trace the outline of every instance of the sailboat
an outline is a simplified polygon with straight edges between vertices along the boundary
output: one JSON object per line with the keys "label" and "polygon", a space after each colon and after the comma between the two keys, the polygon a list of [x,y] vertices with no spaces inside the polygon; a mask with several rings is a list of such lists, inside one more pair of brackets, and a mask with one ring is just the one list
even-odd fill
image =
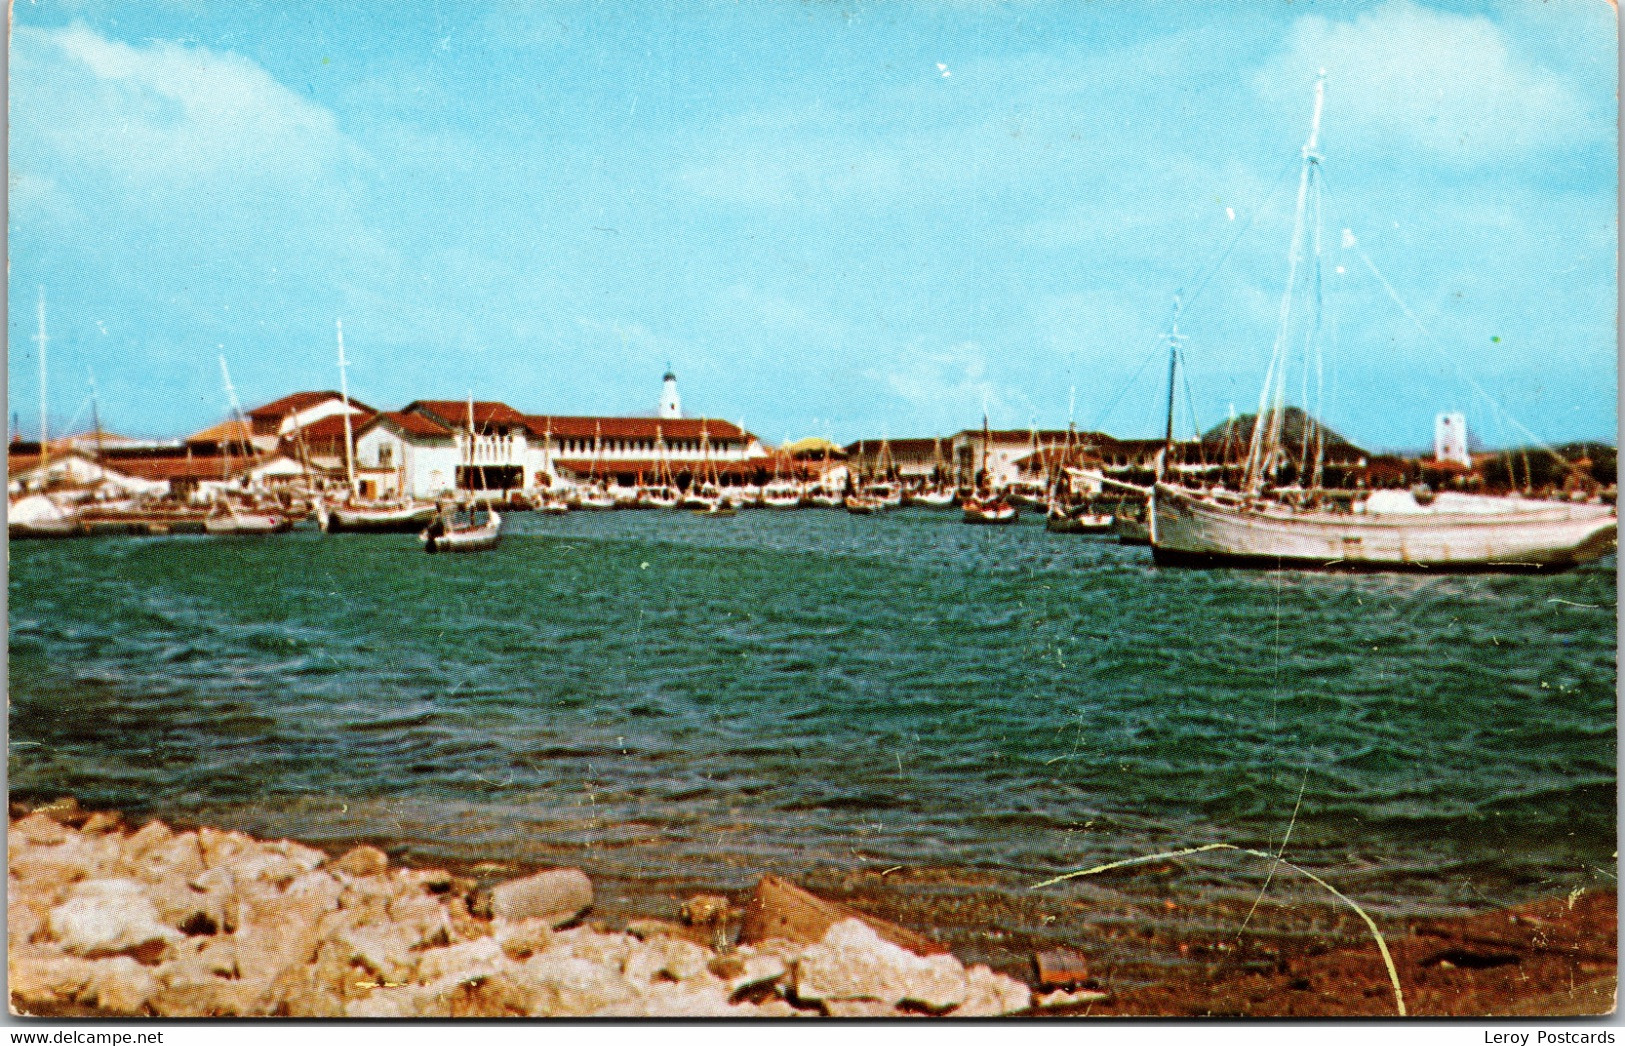
{"label": "sailboat", "polygon": [[[345,446],[346,479],[349,493],[345,501],[333,506],[318,498],[315,509],[319,528],[325,533],[417,533],[435,518],[436,506],[409,498],[362,503],[355,500],[356,482],[354,456],[354,446],[347,386],[347,364],[345,360],[341,319],[336,324]],[[303,444],[303,429],[299,429],[300,439]]]}
{"label": "sailboat", "polygon": [[617,504],[613,496],[608,492],[606,480],[599,474],[602,454],[602,443],[601,422],[595,422],[594,453],[589,474],[589,483],[577,492],[572,507],[583,510],[594,511],[604,511],[616,509]]}
{"label": "sailboat", "polygon": [[[470,552],[481,551],[495,547],[501,537],[502,517],[486,502],[484,521],[477,520],[474,500],[470,499],[466,519],[458,519],[454,510],[440,513],[420,535],[426,552],[432,554],[439,552]],[[478,475],[474,471],[476,433],[471,392],[468,405],[467,450],[467,466],[470,475]]]}
{"label": "sailboat", "polygon": [[[280,513],[247,511],[239,507],[229,493],[223,493],[220,502],[205,520],[204,527],[207,533],[219,536],[261,536],[284,532],[292,529],[293,521]],[[233,386],[223,353],[219,361],[231,411],[231,416],[244,440],[248,439],[249,427],[244,417]],[[231,438],[229,434],[223,445],[222,464],[222,481],[229,479]]]}
{"label": "sailboat", "polygon": [[988,466],[990,435],[987,415],[984,411],[980,485],[962,501],[963,523],[980,525],[1001,525],[1014,524],[1019,517],[1018,509],[1000,493],[994,490]]}
{"label": "sailboat", "polygon": [[1615,544],[1617,521],[1612,506],[1443,492],[1421,500],[1408,491],[1378,491],[1352,501],[1331,498],[1320,487],[1320,451],[1311,465],[1306,447],[1297,472],[1308,481],[1285,488],[1273,486],[1286,452],[1281,435],[1294,282],[1306,242],[1314,244],[1318,277],[1319,229],[1306,239],[1307,202],[1313,197],[1318,225],[1319,173],[1318,141],[1324,97],[1324,77],[1317,83],[1311,131],[1302,152],[1302,164],[1287,281],[1274,353],[1263,387],[1239,490],[1193,489],[1168,480],[1168,451],[1171,446],[1173,385],[1170,379],[1169,427],[1150,501],[1149,532],[1155,560],[1160,564],[1305,569],[1542,571],[1571,567],[1604,556]]}

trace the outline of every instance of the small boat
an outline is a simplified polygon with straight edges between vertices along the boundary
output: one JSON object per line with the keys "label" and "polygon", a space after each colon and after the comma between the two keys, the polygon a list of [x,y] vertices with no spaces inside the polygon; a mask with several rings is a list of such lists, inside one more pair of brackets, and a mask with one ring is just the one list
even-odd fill
{"label": "small boat", "polygon": [[1046,530],[1053,533],[1088,535],[1099,535],[1112,534],[1114,527],[1114,516],[1108,513],[1095,512],[1086,504],[1070,511],[1057,503],[1051,505],[1046,520]]}
{"label": "small boat", "polygon": [[613,510],[618,507],[616,500],[604,489],[596,487],[589,487],[578,493],[573,507],[581,510],[592,511],[604,511]]}
{"label": "small boat", "polygon": [[795,484],[786,482],[769,483],[763,490],[761,501],[764,508],[775,510],[788,510],[800,508],[803,502],[802,494]]}
{"label": "small boat", "polygon": [[324,533],[419,533],[434,517],[437,510],[433,504],[413,501],[400,502],[350,503],[331,505],[319,502],[316,508],[317,523]]}
{"label": "small boat", "polygon": [[286,532],[292,529],[294,521],[278,513],[241,511],[229,501],[223,508],[210,515],[204,522],[205,532],[217,536],[262,536]]}
{"label": "small boat", "polygon": [[1017,507],[998,494],[989,492],[976,495],[963,500],[963,522],[968,524],[993,525],[1013,524],[1017,521],[1019,514]]}
{"label": "small boat", "polygon": [[1121,544],[1149,546],[1151,541],[1147,502],[1126,498],[1119,506],[1113,517],[1113,531]]}
{"label": "small boat", "polygon": [[675,487],[667,485],[660,485],[640,488],[635,504],[637,508],[652,509],[672,509],[678,507],[681,496]]}
{"label": "small boat", "polygon": [[717,501],[707,508],[691,510],[691,514],[698,517],[725,518],[737,516],[737,510],[723,501]]}
{"label": "small boat", "polygon": [[77,508],[63,506],[45,494],[32,494],[8,504],[8,535],[10,539],[42,539],[76,537],[85,532],[81,524],[80,513]]}
{"label": "small boat", "polygon": [[550,492],[544,492],[534,496],[531,500],[532,510],[538,513],[548,515],[563,515],[568,513],[572,507],[571,503],[561,496]]}
{"label": "small boat", "polygon": [[803,503],[809,507],[831,509],[840,509],[844,507],[844,498],[838,493],[834,493],[822,488],[817,488],[803,498]]}
{"label": "small boat", "polygon": [[681,499],[678,504],[679,508],[700,512],[707,512],[724,504],[720,488],[709,484],[696,488],[691,486],[689,490]]}
{"label": "small boat", "polygon": [[856,515],[877,515],[886,511],[885,505],[877,498],[872,495],[864,493],[857,493],[845,498],[844,505],[847,512]]}
{"label": "small boat", "polygon": [[955,491],[952,487],[944,486],[925,488],[907,494],[904,500],[906,505],[931,508],[948,508],[954,506],[957,496]]}
{"label": "small boat", "polygon": [[448,514],[439,515],[420,535],[426,552],[433,554],[439,552],[473,552],[494,548],[500,540],[502,520],[500,513],[487,509],[485,521],[476,523],[471,510],[469,520],[459,523]]}

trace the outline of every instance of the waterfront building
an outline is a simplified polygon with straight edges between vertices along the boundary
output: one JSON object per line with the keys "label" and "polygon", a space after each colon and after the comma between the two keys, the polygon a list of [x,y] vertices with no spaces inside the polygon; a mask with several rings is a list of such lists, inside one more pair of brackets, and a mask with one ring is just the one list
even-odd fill
{"label": "waterfront building", "polygon": [[1466,419],[1462,413],[1441,413],[1436,416],[1434,447],[1434,461],[1441,463],[1450,462],[1469,468],[1473,463],[1469,452]]}

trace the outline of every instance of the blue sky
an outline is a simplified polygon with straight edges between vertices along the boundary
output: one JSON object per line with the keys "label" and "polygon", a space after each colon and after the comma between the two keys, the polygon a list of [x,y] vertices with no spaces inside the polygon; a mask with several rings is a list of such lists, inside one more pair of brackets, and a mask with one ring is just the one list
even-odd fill
{"label": "blue sky", "polygon": [[[1065,426],[1074,391],[1077,423],[1132,437],[1160,432],[1165,367],[1158,344],[1176,293],[1191,297],[1227,246],[1234,250],[1184,312],[1191,401],[1180,413],[1205,427],[1256,404],[1284,287],[1297,157],[1307,132],[1317,70],[1326,69],[1324,415],[1366,447],[1425,446],[1436,411],[1460,408],[1490,446],[1522,439],[1489,398],[1544,439],[1615,438],[1616,415],[1617,18],[1604,0],[1540,3],[887,2],[334,4],[18,2],[11,50],[9,398],[27,433],[38,428],[34,298],[42,285],[49,299],[51,424],[85,426],[89,370],[113,431],[177,436],[221,418],[226,404],[216,356],[223,352],[247,406],[299,389],[337,387],[333,320],[343,318],[353,394],[378,408],[469,392],[542,413],[636,413],[651,410],[669,360],[691,412],[741,421],[765,438],[932,435],[978,424],[985,402],[996,426]],[[1416,317],[1408,318],[1340,237],[1345,227]]]}

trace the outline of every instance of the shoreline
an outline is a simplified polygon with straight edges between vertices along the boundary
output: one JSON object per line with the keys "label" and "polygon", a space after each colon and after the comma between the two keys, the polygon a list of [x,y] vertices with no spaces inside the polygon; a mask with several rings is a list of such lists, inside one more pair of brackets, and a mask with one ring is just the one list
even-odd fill
{"label": "shoreline", "polygon": [[[10,960],[13,1013],[41,1016],[82,1014],[360,1016],[880,1016],[954,1014],[970,1016],[1311,1017],[1395,1016],[1397,1000],[1375,944],[1336,924],[1307,935],[1118,927],[1170,961],[1132,971],[1129,964],[1087,965],[1095,956],[1064,951],[1071,979],[1044,972],[1035,957],[1043,942],[1010,941],[1002,948],[965,947],[967,939],[997,936],[997,904],[899,905],[895,892],[852,881],[809,897],[851,919],[818,922],[798,940],[750,938],[740,927],[760,897],[737,891],[691,897],[669,913],[606,901],[578,871],[586,892],[558,911],[520,916],[492,911],[493,900],[560,874],[478,862],[434,868],[402,867],[365,843],[339,852],[204,827],[176,830],[154,820],[137,826],[62,799],[33,811],[11,804]],[[1611,890],[1586,891],[1462,917],[1385,920],[1382,928],[1411,1016],[1586,1016],[1612,1012],[1617,981],[1617,897]],[[142,892],[148,926],[131,929],[99,941],[75,936],[73,912],[97,901],[85,891]],[[297,956],[251,943],[256,918],[287,921],[290,895],[316,906]],[[564,960],[597,970],[599,995],[571,996],[550,969]],[[869,980],[830,990],[818,978],[843,963],[864,969]],[[925,970],[921,963],[943,965],[950,988],[898,987]],[[912,945],[917,953],[868,938],[865,925]],[[224,977],[218,968],[229,937],[231,957]]]}

